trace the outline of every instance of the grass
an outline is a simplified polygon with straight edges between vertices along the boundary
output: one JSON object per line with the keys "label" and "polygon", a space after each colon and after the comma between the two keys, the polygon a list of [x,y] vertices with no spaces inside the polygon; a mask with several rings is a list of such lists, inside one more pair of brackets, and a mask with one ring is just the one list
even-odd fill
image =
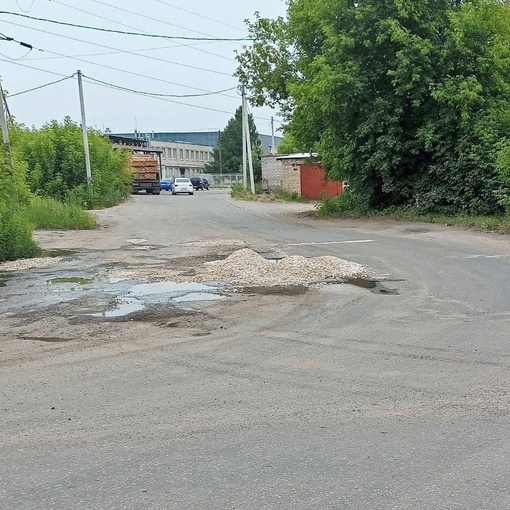
{"label": "grass", "polygon": [[317,205],[317,211],[320,216],[327,217],[333,217],[355,219],[381,219],[412,222],[420,222],[482,229],[487,231],[498,232],[504,234],[510,234],[510,215],[492,216],[462,215],[428,214],[423,214],[411,209],[402,210],[394,209],[387,211],[363,211],[353,206],[347,193],[334,198],[325,200]]}
{"label": "grass", "polygon": [[289,191],[282,188],[277,188],[272,192],[268,194],[263,194],[262,188],[261,184],[257,184],[255,194],[252,193],[250,189],[244,188],[241,183],[234,183],[231,188],[231,197],[240,200],[257,200],[258,197],[271,198],[278,200],[289,202],[307,202],[307,199],[295,191]]}
{"label": "grass", "polygon": [[34,228],[45,229],[72,230],[84,230],[97,228],[98,224],[94,217],[79,206],[75,204],[65,204],[53,199],[49,199],[35,198],[27,205],[20,209],[20,213]]}
{"label": "grass", "polygon": [[0,207],[0,262],[37,256],[41,252],[40,248],[32,238],[33,230],[32,224],[15,208],[4,205]]}

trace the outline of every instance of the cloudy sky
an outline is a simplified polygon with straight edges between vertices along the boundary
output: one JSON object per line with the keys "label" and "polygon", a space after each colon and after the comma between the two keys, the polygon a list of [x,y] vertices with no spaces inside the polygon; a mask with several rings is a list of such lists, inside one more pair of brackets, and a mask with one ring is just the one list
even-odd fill
{"label": "cloudy sky", "polygon": [[[135,125],[142,131],[176,131],[215,130],[223,128],[241,101],[236,90],[203,97],[154,99],[91,82],[96,79],[111,85],[151,93],[173,95],[203,94],[236,87],[234,51],[242,48],[242,42],[175,40],[103,33],[44,22],[0,13],[0,34],[33,45],[32,52],[14,42],[0,41],[0,74],[5,89],[12,95],[71,75],[80,69],[85,77],[85,100],[88,124],[102,130],[108,127],[114,132],[134,131]],[[241,38],[247,36],[243,21],[258,10],[263,16],[272,17],[285,14],[285,3],[280,0],[5,0],[0,0],[0,10],[23,15],[116,30],[195,38]],[[8,99],[10,112],[22,123],[37,127],[52,119],[62,120],[67,114],[77,121],[80,115],[77,82],[75,78]],[[260,133],[270,133],[270,117],[275,113],[266,108],[252,110]]]}

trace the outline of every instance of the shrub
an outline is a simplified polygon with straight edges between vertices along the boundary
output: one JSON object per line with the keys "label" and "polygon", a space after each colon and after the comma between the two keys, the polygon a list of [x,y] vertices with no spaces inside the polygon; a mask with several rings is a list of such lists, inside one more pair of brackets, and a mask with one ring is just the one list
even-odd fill
{"label": "shrub", "polygon": [[32,238],[33,228],[31,224],[20,212],[18,208],[0,205],[0,261],[14,260],[20,258],[27,258],[35,256],[40,253],[40,248]]}
{"label": "shrub", "polygon": [[66,204],[54,199],[49,199],[35,198],[27,205],[20,209],[20,213],[26,221],[30,223],[34,228],[49,229],[60,229],[64,230],[73,229],[92,229],[97,227],[97,223],[94,217],[89,213],[80,208],[77,204]]}
{"label": "shrub", "polygon": [[307,202],[307,199],[297,192],[295,191],[291,191],[281,188],[276,188],[273,193],[274,197],[278,199],[291,202]]}

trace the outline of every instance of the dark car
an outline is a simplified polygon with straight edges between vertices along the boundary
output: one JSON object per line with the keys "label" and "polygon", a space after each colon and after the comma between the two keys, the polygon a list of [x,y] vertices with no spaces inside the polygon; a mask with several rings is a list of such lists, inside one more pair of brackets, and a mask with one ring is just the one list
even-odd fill
{"label": "dark car", "polygon": [[190,179],[192,182],[195,190],[208,190],[210,186],[207,180],[207,179],[200,177],[193,177]]}
{"label": "dark car", "polygon": [[161,179],[160,184],[160,186],[161,190],[172,191],[173,191],[173,186],[175,179],[175,178],[171,177],[173,178],[167,178]]}
{"label": "dark car", "polygon": [[205,188],[202,179],[198,177],[191,177],[190,179],[192,183],[195,190],[204,190]]}

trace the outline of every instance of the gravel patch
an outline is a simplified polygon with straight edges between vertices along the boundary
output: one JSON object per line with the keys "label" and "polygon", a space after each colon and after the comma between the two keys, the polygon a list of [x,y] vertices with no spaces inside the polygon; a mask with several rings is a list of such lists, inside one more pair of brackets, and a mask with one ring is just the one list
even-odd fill
{"label": "gravel patch", "polygon": [[45,267],[54,263],[62,261],[64,257],[41,257],[43,258],[19,259],[19,260],[0,263],[0,270],[5,272],[26,270]]}
{"label": "gravel patch", "polygon": [[365,276],[367,272],[365,267],[357,263],[331,256],[321,256],[309,258],[301,256],[287,256],[277,261],[266,259],[251,249],[242,249],[235,252],[224,260],[215,262],[204,266],[204,272],[196,276],[202,280],[207,279],[243,286],[272,286],[307,285],[329,279],[353,278]]}
{"label": "gravel patch", "polygon": [[223,247],[242,248],[246,247],[247,245],[245,242],[237,239],[215,239],[211,240],[192,240],[183,242],[177,244],[181,245],[202,248],[219,248]]}

